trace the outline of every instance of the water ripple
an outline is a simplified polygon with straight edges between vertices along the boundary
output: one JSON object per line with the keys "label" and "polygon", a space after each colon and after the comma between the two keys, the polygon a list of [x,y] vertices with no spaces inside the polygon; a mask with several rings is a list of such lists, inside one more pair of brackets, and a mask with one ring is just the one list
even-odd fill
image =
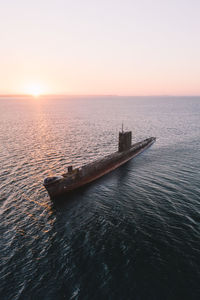
{"label": "water ripple", "polygon": [[[1,234],[0,253],[0,293],[1,299],[86,299],[199,299],[200,233],[200,197],[199,174],[200,165],[199,156],[200,104],[199,99],[191,98],[155,99],[151,98],[111,97],[89,99],[80,97],[71,99],[57,98],[42,98],[36,102],[31,99],[0,99],[0,138],[1,144],[0,159],[1,163],[0,176],[0,209],[1,217],[0,230]],[[79,166],[116,150],[120,119],[123,120],[127,129],[133,129],[133,140],[137,141],[149,136],[158,136],[157,142],[149,149],[133,160],[84,189],[70,196],[64,196],[60,203],[52,203],[42,185],[42,181],[45,176],[63,173],[69,163]]]}

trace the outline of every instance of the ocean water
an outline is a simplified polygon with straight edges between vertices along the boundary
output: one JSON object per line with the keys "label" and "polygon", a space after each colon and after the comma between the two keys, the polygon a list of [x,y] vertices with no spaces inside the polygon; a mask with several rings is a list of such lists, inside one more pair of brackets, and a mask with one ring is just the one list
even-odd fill
{"label": "ocean water", "polygon": [[[0,296],[0,300],[27,299],[140,299],[200,299],[200,97],[118,97],[0,98],[0,217]],[[154,135],[158,138],[153,146],[123,166],[76,193],[65,197],[58,203],[52,203],[42,185],[45,176],[63,173],[69,164],[79,166],[117,150],[118,132],[123,121],[125,129],[132,130],[134,142]]]}

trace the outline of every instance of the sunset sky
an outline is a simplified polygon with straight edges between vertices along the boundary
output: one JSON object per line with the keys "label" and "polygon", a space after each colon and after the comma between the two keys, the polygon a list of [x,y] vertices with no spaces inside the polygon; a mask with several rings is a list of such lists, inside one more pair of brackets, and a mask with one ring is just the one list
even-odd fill
{"label": "sunset sky", "polygon": [[130,95],[200,95],[200,0],[194,0],[98,0],[28,0],[7,0],[0,2],[0,94],[34,93],[61,94],[107,94]]}

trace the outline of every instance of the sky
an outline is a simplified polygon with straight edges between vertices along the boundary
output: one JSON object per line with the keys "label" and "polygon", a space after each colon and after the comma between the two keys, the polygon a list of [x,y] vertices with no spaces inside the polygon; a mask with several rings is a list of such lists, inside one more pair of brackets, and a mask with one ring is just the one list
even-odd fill
{"label": "sky", "polygon": [[81,95],[85,94],[116,95],[200,95],[200,0],[194,0],[79,0],[0,0],[0,94],[41,94],[70,94]]}

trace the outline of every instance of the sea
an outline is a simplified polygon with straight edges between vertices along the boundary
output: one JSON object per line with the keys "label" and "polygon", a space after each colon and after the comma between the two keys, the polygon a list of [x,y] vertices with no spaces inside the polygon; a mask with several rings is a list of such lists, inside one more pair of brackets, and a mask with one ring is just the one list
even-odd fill
{"label": "sea", "polygon": [[[109,300],[127,300],[200,299],[200,97],[123,97],[114,96],[76,96],[22,97],[0,97],[0,104],[0,300],[26,299],[39,300],[81,299],[86,300],[104,299]],[[131,130],[133,143],[152,136],[157,138],[156,142],[144,152],[121,167],[73,194],[64,196],[57,202],[52,202],[43,186],[43,179],[47,176],[65,173],[69,164],[78,167],[117,150],[118,135],[123,122],[124,130]]]}

